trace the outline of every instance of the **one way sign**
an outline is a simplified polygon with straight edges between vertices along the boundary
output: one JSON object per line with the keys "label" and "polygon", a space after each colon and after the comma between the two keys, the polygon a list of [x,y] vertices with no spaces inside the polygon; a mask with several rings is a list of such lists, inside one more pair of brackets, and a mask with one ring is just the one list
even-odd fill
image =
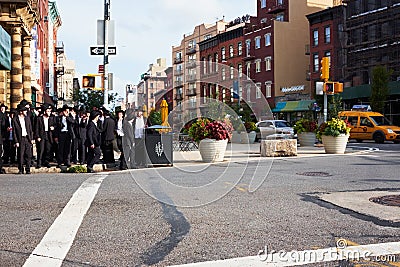
{"label": "one way sign", "polygon": [[[90,47],[90,54],[93,55],[104,55],[104,47]],[[113,47],[108,47],[108,54],[111,55],[116,55],[116,48],[115,46]]]}

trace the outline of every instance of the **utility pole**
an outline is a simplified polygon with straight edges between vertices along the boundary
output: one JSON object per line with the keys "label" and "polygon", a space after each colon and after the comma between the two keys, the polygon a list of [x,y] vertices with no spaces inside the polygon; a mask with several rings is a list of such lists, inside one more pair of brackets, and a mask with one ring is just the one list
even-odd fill
{"label": "utility pole", "polygon": [[107,66],[109,62],[108,60],[109,56],[108,49],[108,24],[110,20],[110,10],[109,12],[110,6],[110,0],[104,0],[104,30],[104,54],[103,61],[104,69],[103,78],[104,92],[103,90],[104,96],[104,108],[105,106],[108,110],[108,84],[107,79],[108,81],[108,75]]}

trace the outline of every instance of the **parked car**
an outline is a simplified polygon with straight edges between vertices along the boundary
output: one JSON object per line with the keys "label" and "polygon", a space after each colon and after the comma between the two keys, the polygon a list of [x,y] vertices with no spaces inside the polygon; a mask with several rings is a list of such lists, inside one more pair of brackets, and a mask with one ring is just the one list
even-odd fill
{"label": "parked car", "polygon": [[344,111],[339,113],[340,118],[347,121],[350,125],[351,129],[350,134],[350,139],[356,139],[357,142],[361,142],[364,140],[373,140],[377,143],[383,143],[386,141],[392,141],[395,143],[400,143],[400,127],[394,125],[381,114],[377,112],[363,111]]}
{"label": "parked car", "polygon": [[296,137],[294,133],[294,131],[290,124],[287,121],[283,120],[264,120],[257,123],[256,124],[260,131],[258,132],[257,133],[256,140],[265,139],[291,139]]}

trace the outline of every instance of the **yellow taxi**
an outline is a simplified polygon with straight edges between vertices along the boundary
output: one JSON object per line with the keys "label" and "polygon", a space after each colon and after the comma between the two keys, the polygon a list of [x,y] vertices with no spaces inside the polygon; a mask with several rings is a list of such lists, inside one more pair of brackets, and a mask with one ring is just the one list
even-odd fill
{"label": "yellow taxi", "polygon": [[350,134],[350,139],[356,139],[358,143],[364,140],[373,140],[377,143],[383,143],[386,141],[392,141],[395,143],[400,143],[400,127],[394,125],[381,114],[377,112],[367,111],[343,111],[338,114],[340,118],[347,121],[350,125],[351,129]]}

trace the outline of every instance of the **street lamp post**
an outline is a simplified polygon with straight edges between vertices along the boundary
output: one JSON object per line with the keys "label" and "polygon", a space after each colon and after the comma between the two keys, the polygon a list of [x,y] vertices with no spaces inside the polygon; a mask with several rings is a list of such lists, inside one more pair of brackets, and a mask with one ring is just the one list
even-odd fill
{"label": "street lamp post", "polygon": [[108,110],[108,77],[107,66],[109,62],[108,59],[109,55],[108,50],[108,25],[110,18],[110,10],[109,12],[110,4],[110,0],[104,0],[104,30],[104,37],[104,55],[103,59],[104,71],[103,76],[104,92],[103,90],[104,96],[104,108],[105,106]]}

